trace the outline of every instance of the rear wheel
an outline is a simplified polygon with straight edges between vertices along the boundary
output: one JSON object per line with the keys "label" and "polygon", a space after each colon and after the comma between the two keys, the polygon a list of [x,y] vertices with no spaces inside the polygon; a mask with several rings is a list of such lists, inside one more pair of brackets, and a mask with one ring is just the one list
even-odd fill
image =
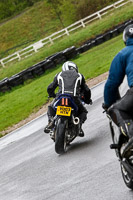
{"label": "rear wheel", "polygon": [[55,137],[55,149],[56,153],[61,154],[65,153],[66,151],[66,142],[67,144],[66,137],[66,133],[65,135],[66,131],[66,125],[65,121],[62,122],[60,118],[57,125],[57,127]]}
{"label": "rear wheel", "polygon": [[133,180],[130,176],[130,175],[123,165],[121,163],[121,169],[123,178],[125,183],[127,187],[133,190]]}

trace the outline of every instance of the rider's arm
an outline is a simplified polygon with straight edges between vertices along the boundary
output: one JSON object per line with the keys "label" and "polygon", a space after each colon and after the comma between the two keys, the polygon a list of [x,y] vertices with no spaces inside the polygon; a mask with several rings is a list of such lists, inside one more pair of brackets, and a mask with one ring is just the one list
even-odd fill
{"label": "rider's arm", "polygon": [[114,103],[120,98],[119,91],[119,87],[120,85],[123,81],[125,74],[125,66],[122,54],[121,53],[120,51],[115,57],[112,62],[111,65],[109,72],[109,75],[106,83],[104,89],[104,101],[105,105],[109,107],[110,106]]}
{"label": "rider's arm", "polygon": [[54,78],[53,82],[48,86],[47,91],[49,95],[49,97],[56,97],[55,92],[56,87],[57,89],[58,83],[57,79],[58,73]]}

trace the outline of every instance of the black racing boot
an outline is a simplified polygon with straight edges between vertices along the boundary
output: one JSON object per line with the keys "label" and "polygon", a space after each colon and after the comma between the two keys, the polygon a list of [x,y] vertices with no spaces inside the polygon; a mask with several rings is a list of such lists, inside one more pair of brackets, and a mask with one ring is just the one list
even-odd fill
{"label": "black racing boot", "polygon": [[55,128],[54,127],[54,120],[53,119],[49,119],[48,125],[45,126],[44,131],[46,133],[50,133],[51,129]]}
{"label": "black racing boot", "polygon": [[123,122],[124,123],[119,124],[120,129],[121,133],[125,136],[128,136],[128,129],[127,124]]}
{"label": "black racing boot", "polygon": [[121,131],[124,135],[130,137],[128,138],[132,137],[133,133],[133,120],[124,120],[124,122],[119,125]]}
{"label": "black racing boot", "polygon": [[84,132],[82,128],[80,128],[78,136],[83,137],[84,137]]}
{"label": "black racing boot", "polygon": [[121,153],[122,157],[127,158],[129,158],[133,153],[133,137],[130,139],[129,139],[128,143],[122,148]]}
{"label": "black racing boot", "polygon": [[78,136],[83,137],[84,137],[84,132],[82,128],[82,123],[80,123],[79,126],[79,132]]}

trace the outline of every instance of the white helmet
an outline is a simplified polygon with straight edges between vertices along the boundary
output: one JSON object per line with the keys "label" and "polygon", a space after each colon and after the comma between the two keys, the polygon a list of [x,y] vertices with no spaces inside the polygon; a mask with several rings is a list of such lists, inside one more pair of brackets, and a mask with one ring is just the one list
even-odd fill
{"label": "white helmet", "polygon": [[127,26],[124,30],[123,35],[123,40],[125,44],[128,38],[133,38],[133,24],[131,24]]}
{"label": "white helmet", "polygon": [[62,67],[62,71],[71,70],[76,70],[74,71],[78,72],[78,68],[76,64],[71,61],[68,61],[64,63]]}

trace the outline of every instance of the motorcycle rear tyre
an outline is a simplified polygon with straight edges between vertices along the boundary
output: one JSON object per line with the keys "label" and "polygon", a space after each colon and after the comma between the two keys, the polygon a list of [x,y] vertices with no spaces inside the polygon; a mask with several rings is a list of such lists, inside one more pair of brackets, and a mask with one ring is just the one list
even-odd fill
{"label": "motorcycle rear tyre", "polygon": [[55,139],[55,150],[57,154],[62,154],[66,152],[66,136],[65,138],[66,124],[62,122],[61,121],[60,119],[57,126],[57,127]]}

